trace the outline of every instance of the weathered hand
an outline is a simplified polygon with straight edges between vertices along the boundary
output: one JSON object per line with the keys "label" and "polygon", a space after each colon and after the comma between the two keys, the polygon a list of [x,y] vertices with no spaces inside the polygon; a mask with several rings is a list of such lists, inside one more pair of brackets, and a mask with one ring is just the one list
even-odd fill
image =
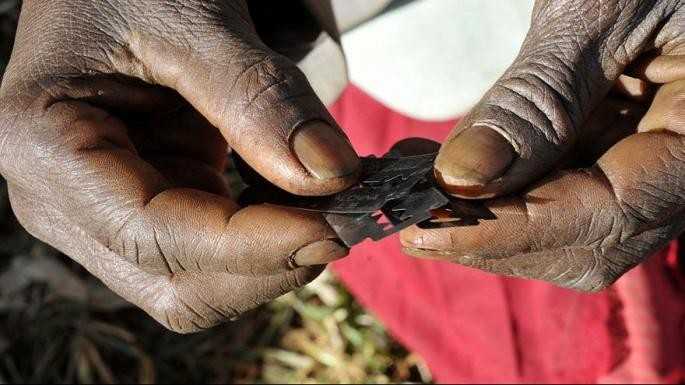
{"label": "weathered hand", "polygon": [[187,332],[210,327],[308,282],[322,270],[317,266],[347,254],[335,241],[335,235],[320,217],[266,205],[242,208],[229,198],[222,175],[229,146],[267,180],[296,194],[319,195],[338,191],[353,183],[359,159],[293,62],[269,49],[257,35],[246,1],[66,0],[47,1],[24,0],[14,52],[2,85],[0,115],[0,171],[7,178],[12,206],[20,221],[31,233],[68,254],[115,291],[173,330]]}
{"label": "weathered hand", "polygon": [[439,258],[501,274],[544,280],[567,287],[585,290],[601,290],[684,230],[685,220],[685,1],[657,0],[613,0],[607,1],[539,0],[534,9],[532,26],[516,61],[442,146],[436,165],[436,176],[451,194],[469,198],[496,198],[487,203],[499,219],[482,222],[479,226],[422,231],[416,228],[403,232],[402,241],[406,251],[414,255]]}

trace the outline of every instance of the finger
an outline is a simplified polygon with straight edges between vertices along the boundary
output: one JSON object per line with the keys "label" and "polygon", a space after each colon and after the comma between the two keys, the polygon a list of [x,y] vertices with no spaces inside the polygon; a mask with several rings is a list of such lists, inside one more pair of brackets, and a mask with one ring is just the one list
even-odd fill
{"label": "finger", "polygon": [[252,26],[244,21],[230,28],[230,37],[220,31],[214,36],[203,38],[201,44],[190,42],[190,49],[181,49],[165,36],[132,35],[130,39],[131,54],[141,63],[145,70],[136,74],[146,79],[175,89],[215,126],[220,130],[230,145],[258,172],[274,184],[291,192],[303,195],[323,195],[339,191],[354,183],[359,161],[346,136],[336,124],[312,89],[306,78],[293,62],[267,48],[256,35]]}
{"label": "finger", "polygon": [[618,276],[663,246],[685,228],[685,146],[685,137],[666,133],[634,134],[615,146],[590,170],[562,172],[544,181],[521,197],[494,200],[487,205],[498,219],[483,222],[477,226],[422,230],[414,227],[402,233],[402,243],[408,253],[418,256],[444,259],[498,273],[526,278],[541,279],[565,286],[588,290],[596,290],[611,284]]}
{"label": "finger", "polygon": [[395,143],[388,153],[402,156],[422,155],[424,154],[437,153],[440,148],[440,144],[435,141],[423,138],[408,138]]}
{"label": "finger", "polygon": [[627,72],[632,76],[654,83],[663,84],[685,79],[685,55],[666,55],[656,54],[646,56],[630,66]]}
{"label": "finger", "polygon": [[[475,257],[496,259],[509,257],[519,254],[554,249],[567,242],[575,242],[574,236],[582,246],[590,239],[576,236],[581,229],[570,225],[569,221],[582,221],[597,215],[598,219],[609,224],[621,216],[611,204],[612,200],[611,192],[595,175],[571,172],[561,172],[552,179],[544,182],[521,197],[502,198],[488,202],[487,206],[497,219],[481,221],[477,226],[456,227],[441,229],[420,229],[414,226],[402,233],[402,242],[406,248],[434,251],[439,255],[456,256],[471,255]],[[587,197],[578,193],[582,191],[588,193]]]}
{"label": "finger", "polygon": [[[161,172],[137,156],[127,139],[126,128],[117,120],[103,111],[79,102],[61,102],[51,106],[46,114],[26,128],[29,146],[5,143],[6,148],[13,148],[18,159],[31,159],[33,163],[19,162],[9,164],[5,161],[3,172],[25,196],[37,195],[54,206],[77,226],[117,254],[148,272],[161,273],[188,271],[219,271],[245,275],[268,274],[289,271],[291,257],[301,266],[323,264],[345,255],[348,251],[333,241],[336,237],[320,216],[272,206],[255,206],[242,209],[228,198],[199,190],[175,187]],[[44,217],[33,215],[34,221],[45,221]]]}
{"label": "finger", "polygon": [[[509,69],[487,93],[466,119],[462,121],[445,143],[436,160],[436,175],[449,191],[458,196],[473,198],[487,198],[516,191],[554,169],[567,155],[582,134],[581,129],[586,119],[611,89],[627,64],[640,53],[640,49],[649,39],[655,26],[647,25],[630,37],[632,45],[629,51],[615,43],[625,41],[635,28],[627,26],[635,22],[637,13],[650,11],[642,5],[629,9],[615,7],[609,12],[599,3],[551,2],[540,2],[536,4],[533,16],[533,24],[517,58]],[[585,20],[600,20],[587,29]]]}
{"label": "finger", "polygon": [[160,285],[158,297],[142,299],[141,307],[148,310],[150,315],[169,329],[182,333],[194,332],[207,329],[229,320],[234,320],[242,314],[303,286],[315,279],[323,270],[322,266],[303,268],[271,276],[257,277],[236,276],[225,273],[200,274],[196,273],[182,273],[174,277],[171,282]]}
{"label": "finger", "polygon": [[[52,244],[58,249],[73,258],[120,296],[141,308],[166,327],[177,332],[184,333],[202,330],[237,317],[241,314],[292,290],[299,288],[314,279],[321,271],[322,267],[304,267],[270,276],[253,277],[222,272],[201,273],[195,272],[181,272],[171,275],[159,275],[144,271],[134,264],[123,259],[100,241],[85,233],[76,225],[44,202],[36,201],[23,194],[14,186],[10,185],[12,205],[20,220],[33,235]],[[47,218],[52,218],[51,222],[27,220],[37,213]]]}
{"label": "finger", "polygon": [[685,80],[681,80],[661,86],[656,95],[647,114],[642,119],[638,128],[640,132],[661,131],[666,130],[680,134],[685,134],[685,114],[682,113],[685,108]]}

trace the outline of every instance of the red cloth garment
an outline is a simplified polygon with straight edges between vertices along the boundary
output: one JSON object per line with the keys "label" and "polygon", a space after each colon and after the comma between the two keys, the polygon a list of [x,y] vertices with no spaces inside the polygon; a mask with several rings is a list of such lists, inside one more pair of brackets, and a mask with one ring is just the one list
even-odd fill
{"label": "red cloth garment", "polygon": [[[678,249],[675,243],[626,275],[613,287],[599,294],[586,294],[555,287],[547,283],[500,277],[449,263],[413,259],[402,254],[396,236],[377,243],[366,242],[353,249],[350,257],[334,265],[334,270],[360,302],[374,313],[400,342],[424,357],[438,382],[558,382],[567,383],[628,382],[677,382],[685,380],[685,281],[678,267]],[[422,137],[443,141],[455,122],[430,123],[411,119],[385,107],[352,85],[332,109],[333,114],[348,133],[356,149],[362,154],[383,155],[396,141],[409,137]]]}

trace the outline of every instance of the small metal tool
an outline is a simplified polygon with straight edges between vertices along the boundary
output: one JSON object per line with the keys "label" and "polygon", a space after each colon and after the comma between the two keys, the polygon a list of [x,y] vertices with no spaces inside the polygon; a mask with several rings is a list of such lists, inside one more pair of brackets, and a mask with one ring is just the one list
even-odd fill
{"label": "small metal tool", "polygon": [[[362,172],[358,184],[332,196],[312,198],[289,195],[273,203],[305,210],[321,212],[329,224],[347,246],[352,246],[369,238],[376,241],[416,224],[423,228],[441,228],[457,226],[477,225],[482,219],[495,219],[494,215],[482,203],[454,198],[442,191],[435,182],[432,171],[436,154],[401,157],[390,155],[381,158],[367,157],[362,159]],[[442,215],[434,215],[436,210]]]}

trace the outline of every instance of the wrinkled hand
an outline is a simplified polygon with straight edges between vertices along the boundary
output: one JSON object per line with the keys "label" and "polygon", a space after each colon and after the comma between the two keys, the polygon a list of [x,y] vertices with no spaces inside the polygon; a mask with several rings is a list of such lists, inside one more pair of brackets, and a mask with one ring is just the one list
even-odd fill
{"label": "wrinkled hand", "polygon": [[353,184],[359,159],[302,74],[290,60],[270,50],[258,36],[245,1],[74,0],[40,1],[25,0],[14,52],[2,85],[0,119],[0,171],[7,178],[12,206],[21,223],[33,234],[72,257],[111,288],[172,330],[187,332],[210,327],[308,282],[322,270],[317,266],[342,256],[348,251],[334,242],[335,235],[320,217],[266,205],[242,208],[229,198],[222,175],[229,146],[266,179],[290,192],[308,195],[329,194]]}
{"label": "wrinkled hand", "polygon": [[567,287],[585,290],[601,290],[682,232],[685,227],[685,1],[657,0],[612,0],[608,1],[540,0],[535,4],[532,27],[515,62],[443,145],[436,161],[436,175],[446,189],[457,196],[471,198],[497,198],[487,203],[499,219],[481,222],[480,226],[422,231],[416,228],[403,232],[402,244],[410,254],[448,260],[500,274],[543,280]]}

